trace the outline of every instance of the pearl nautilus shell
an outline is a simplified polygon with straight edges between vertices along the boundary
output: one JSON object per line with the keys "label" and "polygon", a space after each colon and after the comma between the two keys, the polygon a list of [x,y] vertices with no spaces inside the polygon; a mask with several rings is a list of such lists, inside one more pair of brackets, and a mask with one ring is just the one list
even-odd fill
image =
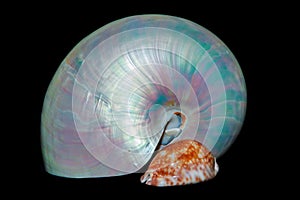
{"label": "pearl nautilus shell", "polygon": [[219,168],[215,160],[226,152],[237,136],[241,128],[246,113],[246,86],[240,66],[234,56],[221,40],[205,28],[186,19],[164,15],[138,15],[117,20],[102,27],[80,41],[61,63],[50,84],[44,100],[41,122],[41,142],[45,168],[48,173],[59,176],[74,178],[106,177],[123,175],[133,173],[142,173],[140,181],[149,185],[160,186],[181,185],[201,182],[213,178],[217,173]]}

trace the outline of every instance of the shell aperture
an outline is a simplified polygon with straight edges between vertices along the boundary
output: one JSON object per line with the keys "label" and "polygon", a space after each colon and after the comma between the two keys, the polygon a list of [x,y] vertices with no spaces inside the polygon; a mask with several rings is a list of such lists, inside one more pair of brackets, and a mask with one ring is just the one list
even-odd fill
{"label": "shell aperture", "polygon": [[[76,45],[61,63],[48,88],[44,101],[41,122],[41,140],[43,157],[46,171],[54,175],[73,178],[103,177],[116,176],[140,172],[157,151],[170,152],[168,147],[172,145],[185,146],[180,142],[193,140],[192,144],[204,146],[212,157],[218,158],[226,152],[237,136],[242,126],[246,110],[246,88],[244,78],[240,67],[236,59],[224,43],[212,33],[203,27],[188,20],[177,17],[164,15],[138,15],[117,20],[102,27],[86,37]],[[209,168],[213,169],[212,164],[208,164]],[[198,173],[207,173],[202,171]]]}

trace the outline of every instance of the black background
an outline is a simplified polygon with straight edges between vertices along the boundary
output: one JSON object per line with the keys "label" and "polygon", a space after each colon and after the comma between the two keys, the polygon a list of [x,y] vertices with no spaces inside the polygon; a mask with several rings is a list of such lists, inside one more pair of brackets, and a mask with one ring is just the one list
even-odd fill
{"label": "black background", "polygon": [[[258,3],[238,3],[230,5],[213,2],[205,4],[201,2],[179,2],[165,3],[148,1],[139,3],[129,2],[122,4],[114,2],[92,4],[78,3],[73,2],[66,5],[49,3],[29,5],[30,9],[24,8],[21,13],[15,12],[18,18],[10,24],[9,32],[18,43],[17,59],[10,59],[14,63],[21,62],[16,71],[26,80],[26,89],[20,89],[16,99],[22,112],[17,115],[22,116],[24,124],[18,134],[18,145],[11,157],[9,168],[14,170],[14,176],[10,175],[10,185],[14,188],[20,188],[19,193],[25,195],[44,197],[52,196],[57,197],[64,195],[71,197],[83,196],[104,199],[104,194],[109,193],[109,199],[121,194],[123,199],[133,196],[141,198],[166,194],[170,197],[183,193],[189,198],[193,197],[199,198],[219,196],[223,198],[233,198],[258,197],[263,193],[268,195],[280,192],[276,188],[280,187],[285,184],[285,176],[277,176],[279,170],[274,170],[277,166],[273,164],[274,152],[270,145],[281,128],[275,125],[282,123],[276,116],[273,105],[281,101],[280,96],[273,97],[278,88],[274,89],[274,84],[280,85],[273,77],[278,75],[278,68],[272,61],[280,54],[270,52],[278,47],[274,43],[280,35],[279,31],[289,27],[278,13],[286,8],[274,4],[262,5]],[[220,168],[218,175],[212,180],[198,184],[178,187],[161,188],[151,187],[139,183],[140,174],[133,174],[119,177],[84,179],[71,179],[58,177],[48,174],[44,169],[40,144],[40,119],[44,97],[48,86],[55,72],[62,61],[75,45],[92,32],[112,21],[125,17],[138,14],[166,14],[185,18],[201,25],[217,35],[230,49],[237,59],[242,69],[246,81],[248,100],[247,111],[245,121],[239,136],[230,148],[218,161]],[[18,78],[18,85],[25,84],[25,80]],[[15,122],[13,128],[18,128]],[[276,126],[275,130],[270,128]],[[280,154],[279,150],[276,155]]]}

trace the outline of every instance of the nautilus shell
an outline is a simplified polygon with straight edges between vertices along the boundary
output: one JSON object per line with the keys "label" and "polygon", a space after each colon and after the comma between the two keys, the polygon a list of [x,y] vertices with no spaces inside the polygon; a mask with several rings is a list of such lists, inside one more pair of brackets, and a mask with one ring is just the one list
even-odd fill
{"label": "nautilus shell", "polygon": [[141,182],[157,186],[189,184],[211,179],[217,174],[218,168],[216,159],[226,152],[237,136],[242,126],[246,110],[246,86],[240,66],[234,56],[221,40],[205,28],[188,20],[173,16],[159,15],[137,15],[117,20],[100,28],[79,42],[61,63],[50,84],[44,100],[41,123],[41,141],[45,167],[46,171],[54,175],[73,178],[104,177],[123,175],[133,173],[142,173]]}

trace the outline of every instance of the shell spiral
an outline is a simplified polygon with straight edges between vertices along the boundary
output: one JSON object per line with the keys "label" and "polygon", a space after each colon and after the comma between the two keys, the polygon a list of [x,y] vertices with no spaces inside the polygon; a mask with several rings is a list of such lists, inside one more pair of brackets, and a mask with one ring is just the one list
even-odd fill
{"label": "shell spiral", "polygon": [[44,101],[41,122],[41,141],[45,167],[48,172],[55,175],[74,178],[115,176],[138,172],[151,158],[155,151],[169,145],[185,139],[191,139],[200,142],[217,158],[224,154],[233,142],[240,131],[246,111],[246,88],[244,78],[240,67],[234,56],[224,43],[212,33],[203,27],[188,20],[173,16],[159,15],[139,15],[125,18],[115,21],[100,28],[79,42],[63,61],[54,76],[48,88]]}

